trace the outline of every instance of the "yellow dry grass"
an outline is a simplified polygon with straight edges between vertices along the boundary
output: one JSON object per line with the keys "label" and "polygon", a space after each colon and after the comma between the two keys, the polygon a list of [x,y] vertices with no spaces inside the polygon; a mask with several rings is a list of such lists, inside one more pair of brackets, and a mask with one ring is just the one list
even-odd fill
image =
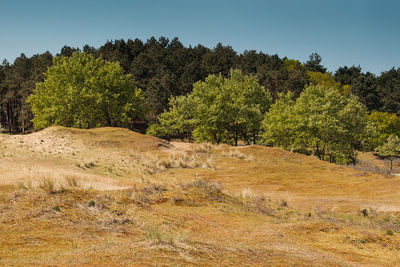
{"label": "yellow dry grass", "polygon": [[120,265],[143,266],[294,266],[400,266],[400,178],[372,173],[319,161],[314,158],[277,149],[257,146],[232,147],[203,144],[172,143],[119,128],[105,128],[86,130],[52,127],[40,132],[22,136],[0,135],[0,265],[25,266],[37,265],[60,266],[109,266]]}

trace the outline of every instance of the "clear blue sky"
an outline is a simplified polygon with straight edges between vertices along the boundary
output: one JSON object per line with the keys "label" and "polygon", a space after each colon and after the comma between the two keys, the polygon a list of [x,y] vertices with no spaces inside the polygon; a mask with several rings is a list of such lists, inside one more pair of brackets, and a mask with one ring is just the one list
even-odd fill
{"label": "clear blue sky", "polygon": [[152,36],[178,37],[184,45],[193,45],[202,44],[211,48],[219,42],[231,46],[238,52],[254,49],[268,53],[306,61],[312,52],[317,52],[323,57],[323,63],[331,72],[344,65],[361,65],[364,71],[370,71],[377,74],[393,67],[400,68],[400,1],[376,0],[284,0],[277,1],[259,0],[217,0],[211,1],[205,0],[113,1],[91,0],[93,1],[60,0],[44,1],[0,0],[0,60],[5,58],[11,62],[23,52],[28,56],[47,51],[58,53],[63,45],[81,47],[86,44],[96,47],[102,46],[107,40],[135,38],[146,40]]}

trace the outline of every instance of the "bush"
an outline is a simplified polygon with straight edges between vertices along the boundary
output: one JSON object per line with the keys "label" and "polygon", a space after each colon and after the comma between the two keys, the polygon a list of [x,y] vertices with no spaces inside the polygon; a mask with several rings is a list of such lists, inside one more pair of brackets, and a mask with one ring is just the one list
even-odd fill
{"label": "bush", "polygon": [[149,135],[156,137],[165,139],[169,139],[169,135],[167,131],[164,127],[159,124],[151,124],[147,129],[146,134]]}

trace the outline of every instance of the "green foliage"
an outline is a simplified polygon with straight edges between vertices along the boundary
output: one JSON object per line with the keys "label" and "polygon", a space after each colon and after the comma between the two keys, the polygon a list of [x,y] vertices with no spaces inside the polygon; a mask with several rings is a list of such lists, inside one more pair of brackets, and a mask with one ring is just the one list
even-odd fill
{"label": "green foliage", "polygon": [[395,114],[384,112],[380,112],[376,111],[371,113],[368,117],[368,124],[362,138],[363,142],[364,148],[368,150],[373,150],[377,147],[383,145],[387,140],[389,136],[394,135],[400,136],[400,118]]}
{"label": "green foliage", "polygon": [[192,132],[195,139],[199,142],[203,142],[237,144],[240,139],[250,143],[254,143],[258,140],[261,130],[261,122],[265,113],[268,109],[272,100],[268,92],[261,86],[254,77],[245,75],[239,70],[231,70],[229,78],[225,78],[221,75],[210,75],[203,81],[198,82],[194,84],[193,92],[189,95],[170,99],[170,109],[159,116],[160,125],[165,129],[168,134],[177,135],[187,135]]}
{"label": "green foliage", "polygon": [[267,113],[263,124],[265,131],[263,135],[263,141],[269,144],[277,145],[287,149],[302,151],[310,151],[320,159],[344,163],[351,162],[355,163],[356,155],[355,145],[366,125],[366,110],[356,97],[351,95],[347,97],[343,96],[337,89],[318,86],[308,86],[295,103],[291,99],[291,94],[284,95],[272,106],[271,111]]}
{"label": "green foliage", "polygon": [[[340,91],[345,95],[352,93],[357,96],[370,112],[375,111],[397,113],[400,109],[400,69],[392,69],[377,76],[370,73],[362,73],[360,67],[341,67],[336,71],[333,80],[331,74],[326,73],[326,68],[321,64],[322,58],[316,53],[312,54],[307,62],[303,64],[296,60],[290,59],[251,50],[247,50],[240,54],[236,53],[230,46],[219,44],[211,49],[200,45],[193,47],[186,47],[176,38],[170,40],[164,37],[157,39],[153,37],[145,41],[134,39],[108,41],[98,49],[85,45],[82,49],[64,46],[57,56],[72,57],[74,53],[82,51],[97,58],[101,57],[108,61],[120,64],[124,74],[131,74],[136,86],[143,90],[144,101],[143,106],[147,108],[144,117],[146,123],[152,124],[158,122],[158,116],[170,107],[169,101],[171,97],[190,94],[194,83],[205,79],[208,75],[221,73],[223,77],[228,77],[230,69],[235,68],[242,70],[244,74],[255,76],[259,84],[269,91],[274,100],[278,99],[278,94],[291,91],[296,99],[308,84],[336,87],[340,84]],[[27,58],[23,53],[12,64],[5,61],[0,65],[0,122],[9,133],[23,133],[33,129],[32,121],[33,116],[31,108],[27,100],[34,90],[36,83],[43,82],[44,77],[43,73],[52,65],[53,57],[51,53],[47,52]],[[306,71],[317,74],[308,75]]]}
{"label": "green foliage", "polygon": [[88,128],[106,126],[121,126],[128,127],[134,119],[141,115],[142,111],[141,102],[144,100],[140,89],[135,88],[129,75],[124,74],[122,69],[118,63],[107,62],[99,58],[95,58],[91,55],[76,52],[70,57],[55,57],[53,65],[48,70],[45,76],[45,80],[37,84],[34,94],[30,96],[29,101],[31,103],[33,112],[35,116],[33,122],[36,128],[44,128],[53,125],[58,125],[71,127]]}
{"label": "green foliage", "polygon": [[399,158],[400,156],[400,139],[399,137],[395,135],[391,135],[384,144],[378,147],[377,147],[375,151],[378,156],[389,159],[391,163],[391,171],[392,169],[392,162],[394,158]]}
{"label": "green foliage", "polygon": [[311,149],[315,155],[321,159],[333,162],[342,162],[344,163],[348,161],[355,162],[356,158],[354,146],[353,145],[363,131],[366,121],[366,110],[355,96],[344,97],[336,88],[326,88],[319,86],[309,86],[296,101],[295,109],[297,129],[297,138],[296,145],[306,149]]}
{"label": "green foliage", "polygon": [[194,107],[194,116],[197,126],[195,130],[194,135],[197,140],[206,141],[214,143],[232,143],[236,145],[240,139],[244,140],[248,143],[255,143],[257,140],[261,131],[261,122],[266,111],[268,110],[272,100],[269,94],[257,81],[255,77],[244,75],[240,70],[231,70],[229,79],[221,76],[212,75],[206,78],[205,82],[199,82],[194,85],[193,93],[191,95]]}
{"label": "green foliage", "polygon": [[52,55],[48,52],[39,55],[35,55],[30,58],[28,58],[23,54],[16,58],[13,64],[3,61],[3,63],[0,67],[0,123],[11,133],[23,133],[33,127],[31,122],[32,116],[31,108],[27,103],[27,99],[31,93],[36,83],[43,79],[43,74],[52,62]]}
{"label": "green foliage", "polygon": [[294,106],[293,95],[290,91],[286,94],[280,93],[279,97],[275,103],[271,107],[268,113],[266,113],[265,118],[262,123],[263,130],[262,139],[262,143],[265,145],[273,145],[281,147],[288,150],[292,150],[292,145],[294,144],[295,136],[295,126],[293,110]]}
{"label": "green foliage", "polygon": [[377,110],[382,110],[381,98],[380,98],[378,89],[376,86],[376,79],[373,75],[369,73],[369,74],[358,77],[352,84],[352,92],[359,97],[366,106],[367,106],[370,111]]}
{"label": "green foliage", "polygon": [[400,68],[396,70],[396,69],[392,68],[391,70],[382,73],[381,76],[376,79],[376,89],[379,95],[380,101],[382,105],[381,110],[387,112],[400,114]]}
{"label": "green foliage", "polygon": [[305,63],[305,66],[308,72],[309,71],[316,72],[325,73],[327,69],[321,65],[322,59],[322,57],[317,53],[313,53],[309,56],[309,60]]}
{"label": "green foliage", "polygon": [[179,136],[183,137],[190,135],[194,128],[194,121],[193,117],[194,107],[190,97],[186,96],[180,96],[170,99],[169,104],[170,107],[168,112],[162,113],[158,118],[161,125],[166,130],[168,135]]}
{"label": "green foliage", "polygon": [[400,139],[398,136],[392,135],[390,136],[389,136],[386,142],[381,146],[380,146],[375,150],[378,155],[382,157],[400,157]]}
{"label": "green foliage", "polygon": [[156,123],[149,126],[146,131],[146,134],[149,135],[161,138],[167,139],[171,138],[170,137],[167,131],[164,127],[157,123]]}
{"label": "green foliage", "polygon": [[343,94],[348,96],[351,92],[351,86],[349,85],[341,85],[341,83],[336,81],[334,77],[329,73],[324,73],[318,72],[306,71],[309,76],[309,80],[311,85],[319,85],[323,87],[332,88],[334,88],[338,90]]}
{"label": "green foliage", "polygon": [[298,70],[296,69],[301,69],[303,67],[300,61],[292,59],[289,59],[285,58],[284,61],[284,65],[286,69],[286,70],[291,71]]}

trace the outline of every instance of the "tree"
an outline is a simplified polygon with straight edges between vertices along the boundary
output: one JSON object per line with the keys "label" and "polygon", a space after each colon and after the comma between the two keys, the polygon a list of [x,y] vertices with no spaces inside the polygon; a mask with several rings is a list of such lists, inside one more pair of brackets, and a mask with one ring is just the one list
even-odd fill
{"label": "tree", "polygon": [[222,43],[218,43],[214,49],[205,54],[202,59],[202,67],[210,74],[216,74],[221,73],[225,77],[229,75],[230,70],[236,66],[238,59],[237,53],[233,49],[232,47],[228,46],[223,46]]}
{"label": "tree", "polygon": [[396,70],[393,67],[391,70],[382,73],[380,77],[377,78],[376,82],[377,90],[379,94],[382,105],[381,111],[400,114],[400,68]]}
{"label": "tree", "polygon": [[308,72],[309,71],[325,73],[327,69],[319,63],[323,62],[322,61],[322,57],[317,53],[313,53],[309,56],[309,60],[305,63],[305,66]]}
{"label": "tree", "polygon": [[232,139],[234,145],[237,145],[240,138],[248,143],[255,143],[258,139],[261,129],[261,124],[264,114],[268,110],[272,100],[269,92],[259,85],[255,77],[244,75],[240,70],[231,70],[229,78],[225,78],[220,75],[209,75],[204,82],[199,82],[194,85],[193,93],[191,95],[195,107],[194,112],[197,127],[194,131],[194,135],[197,140],[219,143],[223,142],[230,143]]}
{"label": "tree", "polygon": [[368,117],[368,126],[362,138],[364,148],[370,150],[374,150],[376,147],[381,146],[386,142],[389,136],[393,135],[400,136],[400,118],[396,114],[384,112],[374,111]]}
{"label": "tree", "polygon": [[322,160],[329,160],[330,162],[355,163],[356,159],[356,145],[365,127],[366,121],[366,109],[358,100],[355,96],[343,96],[337,89],[313,85],[307,87],[293,105],[290,94],[285,96],[281,96],[281,99],[274,104],[270,111],[266,115],[263,125],[266,132],[263,135],[265,141],[289,149],[305,152],[309,151]]}
{"label": "tree", "polygon": [[378,111],[382,110],[382,103],[377,86],[376,82],[377,78],[371,73],[367,72],[366,74],[363,74],[354,79],[351,84],[351,90],[354,95],[358,96],[361,102],[366,106],[369,111]]}
{"label": "tree", "polygon": [[330,87],[340,91],[341,93],[345,95],[349,95],[351,92],[351,86],[347,84],[343,85],[339,82],[337,82],[331,73],[323,73],[319,72],[307,71],[308,77],[309,75],[309,80],[311,85],[319,85],[323,87]]}
{"label": "tree", "polygon": [[293,93],[289,92],[286,94],[281,93],[276,101],[271,107],[268,113],[266,113],[265,118],[262,123],[263,132],[262,136],[262,143],[265,145],[273,145],[281,147],[288,150],[293,150],[293,146],[295,138],[295,128],[293,112],[294,104],[293,97],[294,99]]}
{"label": "tree", "polygon": [[27,99],[34,89],[36,82],[42,81],[43,77],[43,73],[52,62],[52,56],[49,52],[33,56],[29,59],[23,54],[16,58],[12,65],[5,61],[1,67],[2,71],[0,73],[0,121],[9,132],[10,133],[25,133],[25,131],[32,128],[32,122],[31,124],[32,114],[31,109],[27,102]]}
{"label": "tree", "polygon": [[361,68],[362,67],[358,66],[357,67],[353,65],[354,66],[348,67],[346,66],[338,68],[335,72],[334,76],[337,82],[338,81],[340,84],[345,85],[352,85],[353,81],[361,75],[362,75]]}
{"label": "tree", "polygon": [[[163,134],[168,137],[173,136],[180,136],[183,140],[185,137],[189,139],[191,134],[194,129],[193,106],[189,96],[171,97],[169,104],[170,106],[169,111],[166,111],[158,117],[161,129],[157,131]],[[153,126],[150,132],[157,130],[156,126]]]}
{"label": "tree", "polygon": [[118,63],[111,63],[84,53],[75,52],[69,57],[62,56],[54,58],[53,66],[50,67],[45,75],[45,80],[37,84],[33,94],[29,98],[34,115],[33,122],[36,128],[42,128],[54,125],[58,125],[70,127],[88,128],[106,126],[123,126],[127,127],[131,126],[135,119],[141,115],[142,109],[141,104],[143,97],[140,90],[134,86],[130,76],[123,73],[122,69]]}
{"label": "tree", "polygon": [[187,96],[178,97],[170,99],[170,109],[161,114],[158,118],[160,124],[168,134],[188,135],[191,131],[196,141],[200,142],[225,143],[237,145],[239,140],[243,140],[247,143],[256,143],[261,132],[261,123],[264,117],[265,112],[268,110],[272,100],[269,92],[259,85],[255,77],[244,75],[240,70],[231,70],[229,78],[225,78],[221,75],[210,75],[203,81],[198,82],[194,84],[193,92]]}
{"label": "tree", "polygon": [[399,137],[395,135],[391,135],[387,140],[388,141],[381,146],[380,146],[375,150],[378,156],[389,159],[390,161],[390,170],[392,171],[393,160],[400,157],[400,139]]}
{"label": "tree", "polygon": [[350,162],[355,163],[355,150],[354,143],[360,136],[365,126],[367,113],[365,107],[360,103],[356,97],[352,96],[348,98],[344,97],[336,88],[327,88],[320,86],[308,86],[297,100],[294,109],[297,128],[297,135],[296,145],[307,149],[311,149],[318,158],[332,162]]}

